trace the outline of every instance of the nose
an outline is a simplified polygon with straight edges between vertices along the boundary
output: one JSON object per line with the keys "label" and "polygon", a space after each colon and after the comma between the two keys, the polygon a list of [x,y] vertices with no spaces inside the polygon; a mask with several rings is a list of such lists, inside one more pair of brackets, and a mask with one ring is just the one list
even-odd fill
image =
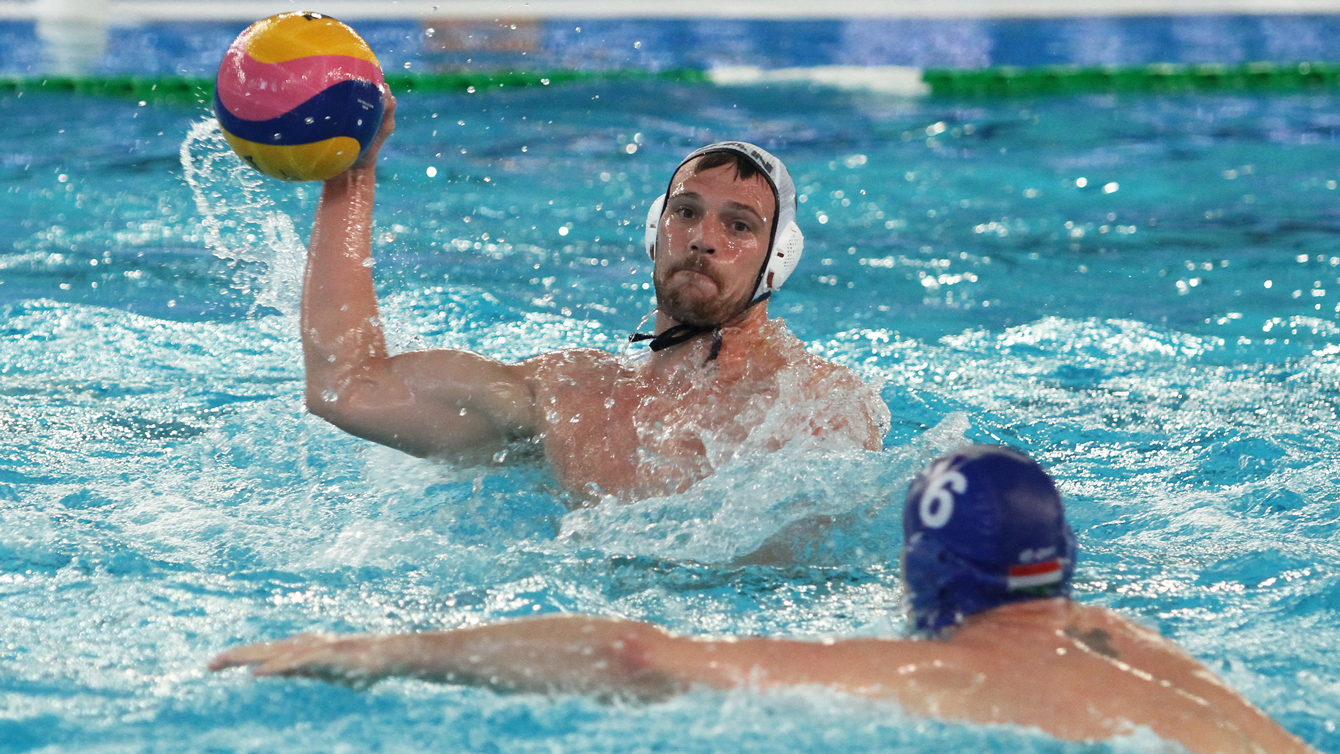
{"label": "nose", "polygon": [[718,218],[709,213],[703,217],[701,221],[694,226],[689,244],[690,251],[700,254],[715,254],[722,246],[725,241],[725,235]]}

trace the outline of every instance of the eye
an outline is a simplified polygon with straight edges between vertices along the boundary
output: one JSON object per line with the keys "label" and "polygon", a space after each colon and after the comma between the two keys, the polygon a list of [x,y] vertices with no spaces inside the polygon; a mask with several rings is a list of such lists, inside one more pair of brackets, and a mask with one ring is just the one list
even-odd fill
{"label": "eye", "polygon": [[743,233],[753,232],[751,226],[747,223],[741,220],[737,220],[731,225],[736,232]]}
{"label": "eye", "polygon": [[694,211],[692,207],[685,205],[681,205],[674,209],[675,214],[681,218],[688,219],[694,217]]}

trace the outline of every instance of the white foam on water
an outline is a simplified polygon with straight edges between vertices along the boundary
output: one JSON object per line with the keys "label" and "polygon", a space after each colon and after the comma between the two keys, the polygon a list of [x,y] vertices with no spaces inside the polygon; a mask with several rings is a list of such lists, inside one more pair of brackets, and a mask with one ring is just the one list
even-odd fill
{"label": "white foam on water", "polygon": [[[612,554],[628,553],[708,563],[727,563],[754,553],[778,535],[820,539],[828,533],[822,525],[810,532],[786,528],[815,518],[836,519],[846,516],[869,517],[890,503],[898,510],[907,483],[928,461],[964,443],[967,420],[964,414],[953,414],[907,446],[879,452],[852,450],[826,452],[807,443],[796,443],[773,453],[734,456],[717,467],[716,471],[684,492],[625,503],[610,498],[595,506],[574,511],[564,518],[558,542],[569,547],[595,547]],[[889,551],[870,554],[884,560],[896,560],[896,546],[901,540],[901,531],[893,531],[884,539]],[[798,543],[780,542],[788,550]]]}

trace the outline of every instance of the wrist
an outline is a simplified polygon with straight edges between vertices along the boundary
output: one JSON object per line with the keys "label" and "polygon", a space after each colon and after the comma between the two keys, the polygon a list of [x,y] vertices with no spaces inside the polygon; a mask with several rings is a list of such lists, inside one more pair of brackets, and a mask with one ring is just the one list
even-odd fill
{"label": "wrist", "polygon": [[376,173],[375,163],[366,165],[358,164],[335,176],[326,180],[324,184],[349,185],[356,185],[371,181],[375,181]]}
{"label": "wrist", "polygon": [[322,185],[322,197],[328,201],[361,196],[375,190],[376,180],[375,166],[355,166],[340,174],[326,180]]}

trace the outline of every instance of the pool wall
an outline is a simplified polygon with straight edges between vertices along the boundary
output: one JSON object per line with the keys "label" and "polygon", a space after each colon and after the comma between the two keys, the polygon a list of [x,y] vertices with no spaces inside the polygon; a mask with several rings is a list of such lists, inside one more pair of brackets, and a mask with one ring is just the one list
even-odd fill
{"label": "pool wall", "polygon": [[[977,69],[998,66],[1134,66],[1158,63],[1183,64],[1334,60],[1340,47],[1340,14],[1192,15],[1025,18],[968,17],[940,18],[719,19],[570,17],[477,19],[473,18],[363,19],[350,22],[366,37],[387,70],[429,73],[466,70],[656,71],[751,66],[769,70],[831,66]],[[88,56],[90,43],[78,45],[86,59],[63,62],[37,19],[0,19],[0,75],[27,76],[61,73],[212,76],[226,46],[248,22],[233,20],[148,20],[107,26],[101,54]]]}

